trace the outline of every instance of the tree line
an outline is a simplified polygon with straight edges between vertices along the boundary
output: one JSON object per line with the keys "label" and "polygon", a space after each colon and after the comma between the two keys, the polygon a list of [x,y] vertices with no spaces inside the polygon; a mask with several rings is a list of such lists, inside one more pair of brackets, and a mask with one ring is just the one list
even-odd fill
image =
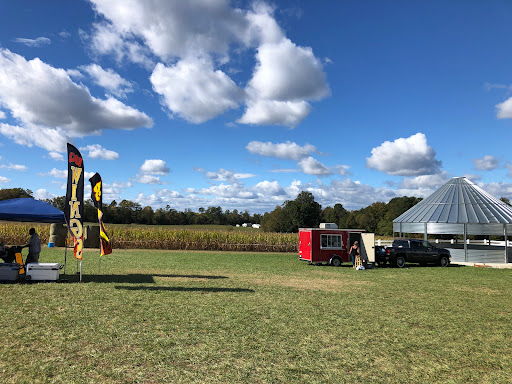
{"label": "tree line", "polygon": [[[304,191],[298,194],[296,200],[288,200],[269,213],[251,215],[248,211],[224,210],[219,206],[215,207],[201,208],[196,212],[189,209],[179,212],[168,205],[164,208],[159,208],[155,210],[149,206],[143,207],[138,203],[123,199],[119,204],[115,200],[108,204],[103,205],[103,218],[105,223],[124,224],[175,225],[207,224],[228,225],[241,225],[245,223],[260,223],[263,231],[289,233],[297,232],[299,228],[317,228],[321,222],[337,224],[339,228],[353,229],[358,228],[383,236],[391,236],[393,232],[393,220],[422,200],[421,198],[404,196],[391,199],[388,203],[376,202],[364,208],[358,210],[348,211],[339,203],[331,207],[322,208],[320,204],[316,202],[312,193]],[[18,188],[0,190],[0,200],[22,197],[32,197],[32,191]],[[84,221],[91,222],[97,221],[97,212],[91,199],[84,201]],[[64,212],[65,206],[65,196],[44,200]],[[502,196],[501,200],[510,205],[510,201]]]}

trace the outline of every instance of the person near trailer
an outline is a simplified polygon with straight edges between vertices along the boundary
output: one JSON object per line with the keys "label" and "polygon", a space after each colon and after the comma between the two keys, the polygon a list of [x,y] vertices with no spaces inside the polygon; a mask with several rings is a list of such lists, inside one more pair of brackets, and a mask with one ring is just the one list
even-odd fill
{"label": "person near trailer", "polygon": [[34,228],[30,228],[29,233],[31,237],[30,238],[29,243],[22,247],[24,248],[28,247],[29,251],[28,255],[26,259],[25,265],[29,263],[38,263],[41,249],[41,245],[39,236],[35,230]]}
{"label": "person near trailer", "polygon": [[350,258],[353,265],[353,266],[355,265],[355,261],[357,256],[360,256],[360,252],[359,243],[358,241],[355,241],[349,251]]}

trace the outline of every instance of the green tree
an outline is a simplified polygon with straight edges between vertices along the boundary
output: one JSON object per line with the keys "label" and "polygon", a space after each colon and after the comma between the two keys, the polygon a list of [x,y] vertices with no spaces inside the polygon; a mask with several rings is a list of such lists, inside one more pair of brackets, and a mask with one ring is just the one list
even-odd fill
{"label": "green tree", "polygon": [[33,192],[29,189],[15,188],[11,188],[13,189],[0,189],[0,200],[5,200],[17,198],[33,198]]}

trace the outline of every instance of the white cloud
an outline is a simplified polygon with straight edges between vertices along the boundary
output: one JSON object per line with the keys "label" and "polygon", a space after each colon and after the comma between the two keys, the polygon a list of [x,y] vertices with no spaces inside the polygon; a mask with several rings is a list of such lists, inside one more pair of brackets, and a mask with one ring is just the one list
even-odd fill
{"label": "white cloud", "polygon": [[[22,122],[23,127],[15,127],[16,133],[10,133],[5,125],[1,133],[14,139],[17,143],[25,145],[37,145],[54,152],[63,152],[62,141],[66,142],[69,137],[81,136],[100,132],[104,129],[132,129],[140,127],[150,127],[154,124],[146,114],[128,106],[113,98],[103,100],[93,97],[85,86],[74,83],[65,70],[52,67],[37,58],[27,61],[21,56],[4,49],[0,53],[0,105],[9,110],[12,116]],[[55,144],[54,140],[57,136],[61,137]],[[35,134],[37,138],[31,137]]]}
{"label": "white cloud", "polygon": [[236,121],[237,122],[242,124],[263,125],[283,125],[292,128],[296,127],[311,111],[312,108],[310,104],[305,101],[281,101],[256,99],[247,101],[247,108],[243,116]]}
{"label": "white cloud", "polygon": [[265,43],[260,46],[256,56],[258,63],[252,78],[249,83],[249,89],[257,94],[258,99],[281,101],[319,100],[329,95],[330,91],[327,85],[321,62],[314,55],[310,47],[298,47],[288,39],[283,39],[276,43]]}
{"label": "white cloud", "polygon": [[35,199],[39,200],[52,199],[56,197],[58,197],[57,196],[49,192],[45,189],[38,189],[33,195]]}
{"label": "white cloud", "polygon": [[255,176],[254,174],[246,173],[237,173],[220,168],[219,170],[215,172],[209,171],[205,171],[201,169],[197,169],[198,172],[204,172],[207,178],[211,180],[220,181],[224,181],[235,182],[241,179],[251,178]]}
{"label": "white cloud", "polygon": [[493,156],[489,155],[485,155],[482,159],[472,159],[473,162],[476,170],[493,170],[497,168],[499,166],[500,160]]}
{"label": "white cloud", "polygon": [[6,117],[6,115],[4,111],[0,110],[0,119],[5,119]]}
{"label": "white cloud", "polygon": [[298,160],[308,157],[312,153],[318,153],[317,149],[315,146],[308,144],[301,146],[293,142],[287,141],[283,143],[262,142],[258,141],[250,141],[246,147],[247,150],[251,153],[263,156],[274,157],[283,159]]}
{"label": "white cloud", "polygon": [[[226,53],[230,42],[244,35],[248,24],[243,13],[239,10],[230,8],[229,1],[208,1],[198,0],[178,1],[156,0],[135,0],[128,2],[121,0],[92,0],[96,11],[110,21],[110,31],[116,34],[126,41],[133,41],[139,37],[158,56],[164,60],[180,57],[198,56],[208,52],[214,52],[218,54]],[[113,36],[108,39],[113,41]],[[102,36],[100,40],[106,39]]]}
{"label": "white cloud", "polygon": [[61,154],[57,152],[52,152],[54,151],[50,152],[49,151],[49,156],[54,160],[58,161],[62,161],[64,160],[64,156]]}
{"label": "white cloud", "polygon": [[46,173],[39,173],[40,176],[52,176],[56,178],[61,178],[65,179],[68,177],[67,170],[59,170],[55,168],[53,168],[50,172]]}
{"label": "white cloud", "polygon": [[400,189],[407,189],[411,190],[416,189],[420,190],[423,189],[429,189],[433,192],[450,180],[450,178],[445,171],[441,172],[442,173],[431,175],[423,175],[412,178],[404,178],[400,184]]}
{"label": "white cloud", "polygon": [[11,170],[18,171],[26,171],[27,169],[28,168],[24,165],[22,165],[14,164],[10,163],[9,165],[0,165],[0,168],[9,170],[10,172]]}
{"label": "white cloud", "polygon": [[512,184],[510,183],[499,182],[487,183],[480,183],[480,182],[476,184],[492,195],[498,198],[505,197],[512,200]]}
{"label": "white cloud", "polygon": [[167,175],[170,171],[170,170],[167,166],[165,161],[158,159],[149,159],[144,162],[140,169],[141,174],[163,175]]}
{"label": "white cloud", "polygon": [[158,176],[156,176],[145,174],[141,175],[137,175],[136,181],[143,184],[163,184]]}
{"label": "white cloud", "polygon": [[97,144],[92,144],[94,145],[89,145],[85,147],[81,147],[80,150],[83,151],[88,151],[88,156],[93,159],[114,160],[118,159],[120,155],[116,152],[102,147],[101,145]]}
{"label": "white cloud", "polygon": [[0,183],[4,183],[2,184],[9,183],[11,180],[10,179],[2,176],[0,176]]}
{"label": "white cloud", "polygon": [[236,183],[227,185],[222,183],[220,185],[212,186],[208,188],[204,188],[197,191],[199,194],[206,195],[212,195],[227,198],[252,199],[256,198],[257,196],[254,192],[250,191],[244,186]]}
{"label": "white cloud", "polygon": [[279,185],[277,181],[263,181],[256,184],[252,189],[261,197],[286,196],[286,191]]}
{"label": "white cloud", "polygon": [[393,142],[386,141],[378,147],[371,149],[372,156],[366,159],[366,166],[392,175],[409,176],[414,176],[435,174],[439,172],[441,166],[441,162],[435,159],[436,153],[432,147],[428,146],[426,136],[422,133],[418,133],[408,138],[401,138],[397,139]]}
{"label": "white cloud", "polygon": [[127,80],[123,78],[117,73],[111,69],[104,70],[101,66],[95,64],[89,64],[91,65],[79,67],[84,71],[93,79],[94,83],[104,88],[114,95],[118,97],[125,98],[127,93],[133,92],[133,87],[132,83]]}
{"label": "white cloud", "polygon": [[181,60],[176,65],[167,67],[160,63],[155,68],[150,78],[154,91],[161,95],[165,106],[173,113],[178,115],[190,122],[200,124],[219,115],[229,109],[237,108],[243,93],[236,85],[224,72],[214,69],[211,63],[205,60]]}
{"label": "white cloud", "polygon": [[499,119],[512,118],[512,97],[501,103],[496,105],[497,112],[497,116]]}
{"label": "white cloud", "polygon": [[14,42],[20,43],[30,47],[40,47],[44,45],[48,45],[51,44],[51,40],[49,38],[43,37],[39,37],[35,39],[23,38],[18,38],[14,39]]}
{"label": "white cloud", "polygon": [[322,164],[317,160],[310,156],[299,161],[298,164],[301,168],[304,173],[312,175],[331,175],[332,171]]}
{"label": "white cloud", "polygon": [[69,139],[69,135],[63,130],[59,128],[52,129],[29,124],[23,127],[0,123],[0,133],[13,140],[17,144],[31,147],[34,145],[45,149],[51,152],[62,152],[66,150],[66,144]]}
{"label": "white cloud", "polygon": [[[236,121],[244,124],[281,125],[295,128],[313,109],[308,102],[322,99],[330,94],[321,60],[315,57],[311,48],[298,46],[287,38],[274,17],[274,8],[261,1],[253,2],[252,7],[246,10],[234,7],[227,0],[213,1],[195,0],[183,1],[151,0],[92,0],[96,12],[105,18],[94,25],[91,38],[82,32],[96,54],[114,54],[119,62],[127,59],[147,65],[148,55],[146,48],[162,61],[154,69],[151,79],[154,91],[162,96],[162,102],[172,113],[193,123],[202,123],[239,106],[242,102],[246,104],[245,114]],[[219,69],[221,65],[227,66],[226,73],[235,73],[236,69],[228,66],[231,54],[243,55],[257,47],[253,75],[246,87],[246,92],[242,91],[227,74]]]}

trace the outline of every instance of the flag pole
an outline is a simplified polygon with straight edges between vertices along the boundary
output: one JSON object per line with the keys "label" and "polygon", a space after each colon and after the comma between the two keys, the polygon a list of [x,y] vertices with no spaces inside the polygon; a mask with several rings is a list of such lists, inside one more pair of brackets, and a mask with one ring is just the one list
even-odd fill
{"label": "flag pole", "polygon": [[80,275],[79,282],[82,283],[82,261],[80,258]]}
{"label": "flag pole", "polygon": [[67,243],[68,235],[68,231],[66,231],[65,246],[65,256],[64,271],[64,275],[66,275],[66,271],[67,257]]}

